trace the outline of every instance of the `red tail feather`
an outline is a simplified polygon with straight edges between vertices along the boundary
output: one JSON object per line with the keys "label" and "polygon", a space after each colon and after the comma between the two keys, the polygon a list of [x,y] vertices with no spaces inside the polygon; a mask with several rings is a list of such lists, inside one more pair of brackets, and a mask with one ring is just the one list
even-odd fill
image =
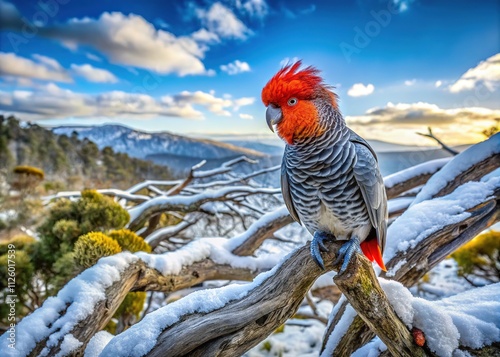
{"label": "red tail feather", "polygon": [[370,239],[363,241],[360,245],[364,255],[371,261],[373,262],[375,261],[383,271],[387,271],[387,270],[383,261],[380,247],[379,246],[376,239]]}

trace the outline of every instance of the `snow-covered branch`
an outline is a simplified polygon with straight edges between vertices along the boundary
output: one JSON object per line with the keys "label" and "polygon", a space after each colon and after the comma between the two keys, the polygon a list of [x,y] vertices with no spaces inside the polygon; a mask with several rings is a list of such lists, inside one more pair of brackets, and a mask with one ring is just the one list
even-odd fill
{"label": "snow-covered branch", "polygon": [[259,194],[277,194],[281,192],[280,189],[268,188],[253,188],[245,186],[233,186],[215,190],[208,190],[203,193],[197,194],[190,196],[180,196],[156,197],[132,208],[129,211],[131,217],[129,225],[129,229],[136,230],[143,225],[148,218],[154,215],[162,212],[173,211],[186,213],[198,211],[202,205],[208,202],[221,201],[233,201],[243,197]]}
{"label": "snow-covered branch", "polygon": [[[455,157],[429,180],[411,207],[407,210],[389,227],[384,259],[389,271],[380,275],[402,282],[405,286],[412,286],[428,271],[456,249],[496,222],[500,220],[500,175],[488,174],[499,167],[500,135],[495,136],[486,141],[475,145]],[[372,339],[374,335],[359,316],[354,316],[344,325],[338,324],[348,304],[344,301],[339,308],[334,311],[328,327],[323,349],[329,344],[329,350],[323,352],[323,356],[349,355]]]}
{"label": "snow-covered branch", "polygon": [[428,161],[411,167],[406,169],[384,177],[384,182],[388,199],[392,199],[405,192],[426,183],[430,177],[438,171],[449,162],[453,158],[444,158]]}
{"label": "snow-covered branch", "polygon": [[[187,288],[205,281],[214,280],[251,280],[260,272],[273,268],[282,255],[238,256],[238,249],[244,254],[250,254],[259,247],[263,240],[284,225],[284,208],[276,210],[258,220],[249,228],[248,232],[230,239],[220,238],[203,238],[192,242],[179,250],[162,254],[131,253],[123,253],[110,257],[103,258],[94,266],[88,269],[68,283],[55,297],[46,301],[43,306],[22,320],[17,327],[17,344],[23,348],[17,350],[17,356],[39,355],[43,350],[50,355],[60,352],[64,355],[73,354],[84,349],[90,338],[106,324],[129,291],[154,291],[171,292]],[[11,350],[7,348],[8,343],[4,341],[0,347],[0,355],[7,355]],[[98,320],[88,323],[96,315]],[[0,339],[7,339],[6,334]]]}

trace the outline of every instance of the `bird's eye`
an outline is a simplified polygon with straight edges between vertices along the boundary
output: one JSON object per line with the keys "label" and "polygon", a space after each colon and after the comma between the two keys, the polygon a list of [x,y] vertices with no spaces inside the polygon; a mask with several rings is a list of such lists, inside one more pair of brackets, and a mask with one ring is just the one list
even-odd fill
{"label": "bird's eye", "polygon": [[293,97],[289,99],[288,100],[287,104],[290,106],[293,106],[297,104],[298,103],[298,99]]}

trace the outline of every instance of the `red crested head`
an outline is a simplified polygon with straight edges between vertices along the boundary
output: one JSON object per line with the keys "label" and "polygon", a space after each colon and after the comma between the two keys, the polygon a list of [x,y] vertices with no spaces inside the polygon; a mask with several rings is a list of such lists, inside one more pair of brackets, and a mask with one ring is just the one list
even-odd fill
{"label": "red crested head", "polygon": [[298,61],[293,64],[289,64],[276,73],[266,85],[262,92],[262,101],[267,106],[271,103],[277,104],[281,106],[285,104],[290,97],[295,97],[298,99],[312,99],[317,91],[323,84],[323,80],[319,75],[319,70],[311,66],[301,70],[299,70],[302,61]]}
{"label": "red crested head", "polygon": [[262,90],[262,101],[267,108],[266,117],[269,126],[273,131],[273,126],[276,125],[278,135],[289,144],[293,144],[296,139],[307,137],[320,135],[326,130],[325,125],[321,123],[316,105],[313,100],[321,98],[327,101],[337,110],[336,96],[328,89],[319,75],[320,71],[311,66],[301,69],[301,61],[286,66],[276,73]]}

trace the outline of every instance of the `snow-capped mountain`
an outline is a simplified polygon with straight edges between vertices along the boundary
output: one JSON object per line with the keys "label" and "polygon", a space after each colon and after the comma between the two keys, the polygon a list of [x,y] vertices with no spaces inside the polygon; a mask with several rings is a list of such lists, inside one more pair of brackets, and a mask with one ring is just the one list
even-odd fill
{"label": "snow-capped mountain", "polygon": [[131,156],[144,159],[151,155],[165,154],[191,158],[206,159],[216,159],[229,158],[244,155],[252,157],[265,157],[264,153],[253,150],[240,147],[231,144],[205,139],[196,139],[164,132],[151,133],[143,132],[119,125],[104,125],[100,126],[64,126],[53,128],[53,132],[60,135],[63,134],[70,136],[73,132],[77,133],[80,139],[86,138],[97,144],[100,149],[108,146],[112,147],[115,152],[125,152]]}
{"label": "snow-capped mountain", "polygon": [[186,173],[192,166],[206,159],[205,169],[214,168],[231,159],[242,156],[258,160],[258,165],[239,164],[236,170],[240,173],[248,173],[258,169],[275,165],[280,162],[281,158],[275,155],[275,151],[271,150],[264,152],[231,144],[208,139],[197,139],[173,134],[166,132],[149,133],[136,130],[120,125],[104,125],[100,126],[66,126],[56,127],[52,129],[55,134],[71,136],[75,131],[80,139],[86,138],[92,141],[101,149],[107,146],[111,147],[115,152],[122,152],[137,158],[149,160],[161,165],[167,166],[174,172],[181,175]]}

